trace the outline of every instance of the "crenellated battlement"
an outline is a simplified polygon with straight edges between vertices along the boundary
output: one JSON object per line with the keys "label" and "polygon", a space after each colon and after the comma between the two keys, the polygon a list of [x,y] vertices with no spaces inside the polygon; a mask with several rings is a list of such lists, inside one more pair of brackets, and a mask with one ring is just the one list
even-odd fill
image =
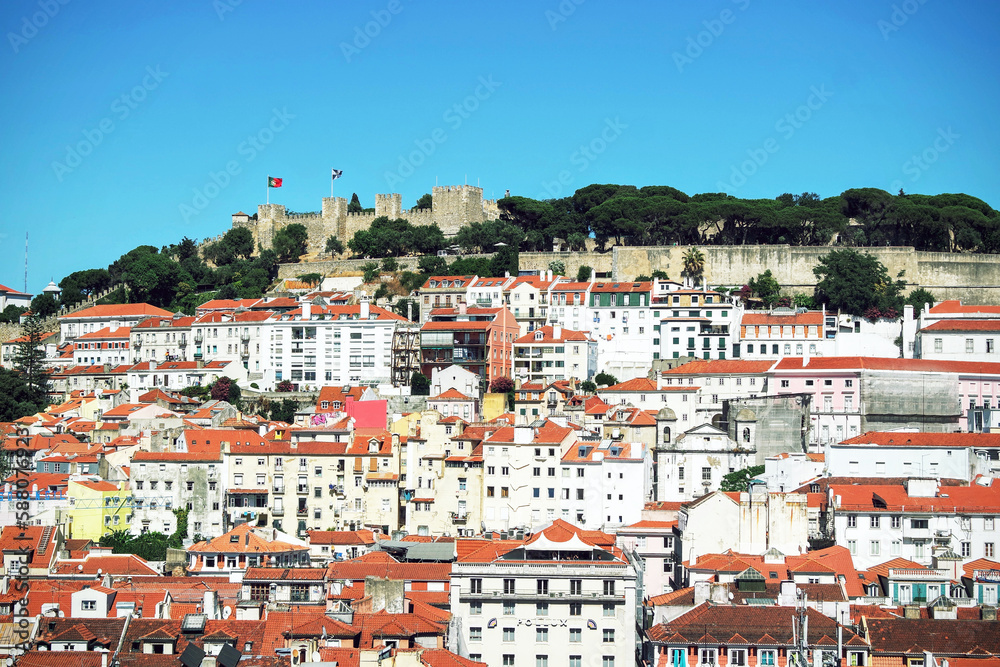
{"label": "crenellated battlement", "polygon": [[304,225],[309,235],[308,245],[310,253],[324,250],[327,237],[335,236],[346,244],[357,231],[368,228],[376,217],[405,218],[415,225],[438,225],[446,236],[452,236],[467,224],[498,218],[499,212],[495,200],[484,200],[482,187],[466,185],[434,186],[432,190],[432,207],[428,209],[403,209],[401,193],[379,193],[375,195],[375,212],[347,212],[349,201],[342,197],[323,197],[321,211],[301,213],[288,212],[285,206],[280,204],[258,205],[256,217],[233,214],[232,227],[246,227],[253,232],[256,243],[265,248],[271,248],[274,233],[286,225],[295,223]]}

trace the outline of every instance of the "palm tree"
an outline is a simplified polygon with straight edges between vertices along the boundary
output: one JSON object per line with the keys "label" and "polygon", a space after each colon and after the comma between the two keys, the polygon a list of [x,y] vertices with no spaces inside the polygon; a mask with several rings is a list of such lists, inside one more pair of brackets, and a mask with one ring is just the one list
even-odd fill
{"label": "palm tree", "polygon": [[690,247],[684,254],[682,258],[683,264],[683,274],[689,277],[696,283],[698,278],[702,276],[705,266],[705,257],[698,247]]}

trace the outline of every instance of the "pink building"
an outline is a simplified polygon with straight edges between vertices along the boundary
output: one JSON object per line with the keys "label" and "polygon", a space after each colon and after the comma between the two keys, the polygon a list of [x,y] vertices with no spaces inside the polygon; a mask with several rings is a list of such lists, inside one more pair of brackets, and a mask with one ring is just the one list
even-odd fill
{"label": "pink building", "polygon": [[970,407],[993,406],[1000,394],[1000,363],[988,363],[915,359],[854,357],[820,357],[781,360],[771,369],[771,392],[777,394],[804,394],[810,396],[812,413],[809,440],[814,443],[839,442],[867,431],[886,430],[908,427],[923,431],[940,432],[968,430],[965,413]]}

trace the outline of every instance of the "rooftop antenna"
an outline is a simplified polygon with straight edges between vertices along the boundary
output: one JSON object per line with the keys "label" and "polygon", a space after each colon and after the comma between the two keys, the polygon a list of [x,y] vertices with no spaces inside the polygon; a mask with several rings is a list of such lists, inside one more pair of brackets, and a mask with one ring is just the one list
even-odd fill
{"label": "rooftop antenna", "polygon": [[25,261],[24,284],[24,291],[27,295],[28,283],[28,232],[26,232],[25,253]]}

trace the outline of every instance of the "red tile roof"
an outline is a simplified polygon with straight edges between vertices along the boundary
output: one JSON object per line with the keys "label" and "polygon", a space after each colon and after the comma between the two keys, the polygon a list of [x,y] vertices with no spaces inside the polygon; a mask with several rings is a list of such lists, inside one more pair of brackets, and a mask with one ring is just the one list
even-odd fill
{"label": "red tile roof", "polygon": [[931,652],[938,658],[955,655],[968,655],[977,649],[984,654],[1000,655],[1000,634],[997,630],[997,621],[933,619],[877,618],[868,618],[867,622],[873,662],[887,655],[923,654],[924,650]]}
{"label": "red tile roof", "polygon": [[750,374],[764,374],[775,364],[773,360],[754,361],[750,360],[696,360],[662,372],[663,376],[684,375],[707,375],[718,374],[727,375]]}
{"label": "red tile roof", "polygon": [[63,560],[58,562],[53,570],[55,574],[76,574],[96,575],[99,569],[103,575],[108,574],[115,576],[159,576],[161,573],[152,568],[145,560],[138,556],[131,554],[112,554],[108,555],[88,553],[84,560]]}
{"label": "red tile roof", "polygon": [[936,372],[981,375],[1000,375],[1000,363],[994,362],[955,361],[939,360],[866,357],[810,357],[804,367],[802,358],[786,358],[779,360],[772,370],[777,371],[872,370],[880,370],[910,372]]}
{"label": "red tile roof", "polygon": [[974,484],[970,486],[953,486],[941,487],[936,497],[916,497],[908,495],[906,487],[901,485],[868,485],[864,486],[844,485],[830,485],[833,494],[840,497],[839,511],[892,512],[931,512],[939,514],[1000,514],[1000,482],[995,481],[989,486]]}
{"label": "red tile roof", "polygon": [[483,321],[434,321],[424,323],[421,328],[422,331],[442,331],[487,329],[493,325],[494,321],[485,320]]}
{"label": "red tile roof", "polygon": [[982,320],[958,319],[941,320],[923,328],[921,331],[968,332],[976,331],[991,332],[995,332],[1000,331],[1000,319]]}
{"label": "red tile roof", "polygon": [[987,447],[996,448],[1000,447],[1000,433],[943,433],[921,432],[868,432],[844,441],[840,444],[855,445],[871,444],[888,447],[919,447],[926,446],[959,448],[976,447]]}
{"label": "red tile roof", "polygon": [[430,397],[426,400],[432,401],[443,400],[454,400],[467,401],[474,400],[451,387],[437,396]]}
{"label": "red tile roof", "polygon": [[144,316],[158,316],[171,317],[173,313],[146,303],[137,304],[121,304],[97,305],[68,315],[60,316],[60,320],[91,318],[133,317]]}
{"label": "red tile roof", "polygon": [[946,300],[936,304],[930,308],[930,313],[934,314],[953,313],[995,313],[1000,314],[1000,306],[994,305],[962,305],[960,300]]}

